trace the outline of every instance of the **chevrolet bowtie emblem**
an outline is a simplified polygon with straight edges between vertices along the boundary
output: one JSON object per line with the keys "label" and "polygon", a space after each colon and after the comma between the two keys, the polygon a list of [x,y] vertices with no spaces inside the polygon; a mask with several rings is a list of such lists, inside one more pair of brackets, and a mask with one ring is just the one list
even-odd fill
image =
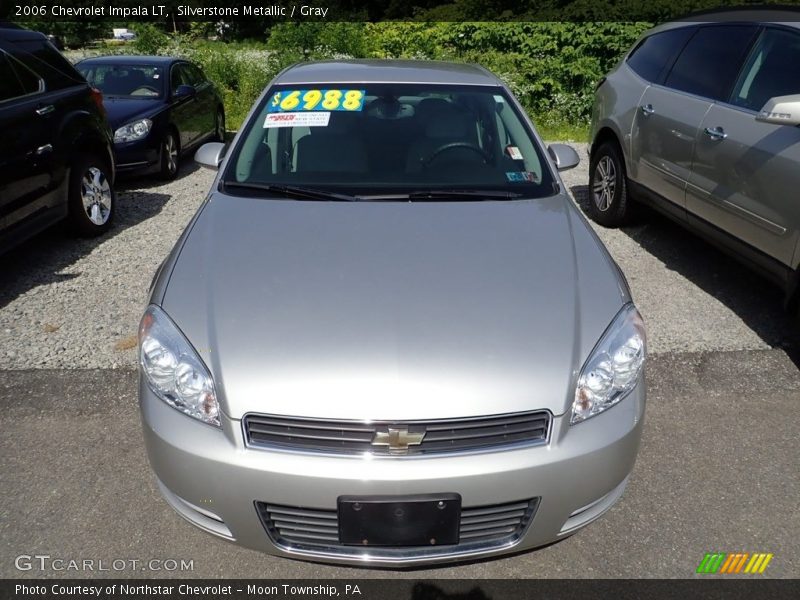
{"label": "chevrolet bowtie emblem", "polygon": [[399,428],[389,427],[385,430],[376,432],[371,442],[372,446],[387,446],[391,454],[408,454],[409,446],[416,445],[420,445],[425,435],[425,432],[410,432],[405,428]]}

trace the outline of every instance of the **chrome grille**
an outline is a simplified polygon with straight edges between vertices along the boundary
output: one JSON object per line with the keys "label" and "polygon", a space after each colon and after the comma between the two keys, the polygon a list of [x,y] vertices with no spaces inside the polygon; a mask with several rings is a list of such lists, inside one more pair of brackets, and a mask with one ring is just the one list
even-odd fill
{"label": "chrome grille", "polygon": [[[396,422],[386,421],[374,422],[304,419],[280,416],[251,414],[244,417],[244,427],[247,443],[253,446],[339,454],[410,455],[422,455],[479,450],[524,444],[546,443],[550,425],[550,414],[547,410],[476,418]],[[403,447],[402,437],[399,447],[373,444],[377,435],[387,440],[392,429],[401,431],[407,437],[425,433],[420,442]]]}
{"label": "chrome grille", "polygon": [[[257,512],[269,536],[276,545],[286,549],[345,554],[359,553],[360,548],[339,544],[337,510],[295,507],[256,502]],[[518,540],[526,530],[538,506],[539,498],[495,505],[461,508],[459,544],[452,546],[426,547],[417,549],[427,554],[465,551],[475,549],[484,549],[511,544]],[[391,553],[394,549],[371,547],[370,553]],[[403,547],[396,550],[414,554],[414,548]]]}

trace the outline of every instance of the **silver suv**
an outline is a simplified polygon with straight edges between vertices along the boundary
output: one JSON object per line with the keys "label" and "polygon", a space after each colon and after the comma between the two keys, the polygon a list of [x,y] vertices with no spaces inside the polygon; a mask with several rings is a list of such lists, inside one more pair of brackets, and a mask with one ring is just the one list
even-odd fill
{"label": "silver suv", "polygon": [[780,284],[787,291],[787,301],[797,305],[800,216],[800,44],[799,12],[762,11],[754,22],[754,13],[732,12],[706,22],[673,22],[647,32],[613,71],[598,85],[592,116],[589,215],[604,226],[621,226],[631,214],[631,199],[651,205],[726,250]]}

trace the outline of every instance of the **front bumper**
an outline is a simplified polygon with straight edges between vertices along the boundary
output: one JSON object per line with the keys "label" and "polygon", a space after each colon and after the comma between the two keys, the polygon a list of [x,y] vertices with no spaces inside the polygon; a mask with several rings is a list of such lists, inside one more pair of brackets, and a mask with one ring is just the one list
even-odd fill
{"label": "front bumper", "polygon": [[158,142],[149,136],[144,139],[125,143],[115,143],[114,148],[117,172],[122,173],[127,173],[136,172],[145,173],[155,171],[160,168],[160,151]]}
{"label": "front bumper", "polygon": [[[621,496],[637,455],[643,422],[645,402],[644,380],[615,408],[572,427],[567,416],[554,416],[548,445],[502,451],[433,457],[389,457],[371,458],[305,454],[246,447],[240,421],[224,417],[222,430],[201,423],[176,411],[157,398],[140,376],[140,403],[147,452],[164,497],[180,515],[206,531],[242,545],[271,554],[336,563],[399,566],[443,562],[494,555],[541,546],[567,536],[599,517]],[[517,536],[500,544],[446,546],[394,549],[347,547],[334,543],[324,550],[283,543],[267,532],[256,508],[259,503],[335,512],[339,495],[409,495],[458,492],[464,509],[536,499],[534,515]]]}

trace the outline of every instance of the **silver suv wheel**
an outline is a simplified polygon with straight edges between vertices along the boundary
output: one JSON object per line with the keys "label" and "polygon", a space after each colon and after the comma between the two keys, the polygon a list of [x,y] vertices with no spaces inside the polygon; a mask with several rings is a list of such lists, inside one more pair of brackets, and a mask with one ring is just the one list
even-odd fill
{"label": "silver suv wheel", "polygon": [[632,207],[628,197],[627,180],[622,154],[615,140],[607,140],[598,144],[597,148],[592,153],[592,160],[590,164],[590,200],[587,205],[587,211],[590,217],[598,223],[607,227],[615,227],[625,224],[631,216]]}
{"label": "silver suv wheel", "polygon": [[613,200],[616,187],[616,169],[610,157],[606,155],[601,157],[597,164],[592,185],[592,198],[598,210],[605,213],[610,207]]}

